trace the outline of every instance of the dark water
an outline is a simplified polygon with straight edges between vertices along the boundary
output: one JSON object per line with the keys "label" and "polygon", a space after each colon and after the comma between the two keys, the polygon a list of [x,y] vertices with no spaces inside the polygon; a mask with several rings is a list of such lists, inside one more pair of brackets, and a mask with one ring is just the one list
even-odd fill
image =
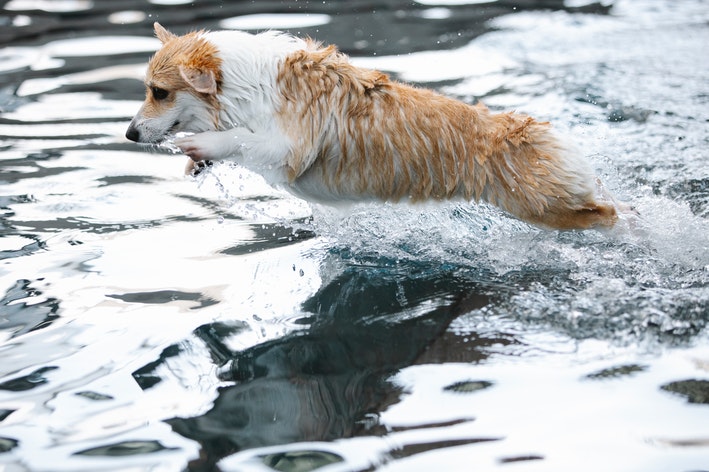
{"label": "dark water", "polygon": [[[10,0],[0,6],[0,471],[348,470],[709,471],[709,88],[706,46],[709,42],[709,3],[702,1],[520,2],[402,1],[185,2],[171,1]],[[195,179],[181,176],[185,159],[164,149],[146,150],[126,141],[122,134],[142,100],[144,64],[158,45],[150,29],[155,19],[177,33],[199,28],[277,28],[339,44],[359,64],[496,109],[517,109],[551,121],[574,137],[611,189],[643,215],[633,232],[546,233],[511,219],[491,207],[466,205],[364,205],[339,213],[305,203],[269,187],[247,171],[222,163]]]}

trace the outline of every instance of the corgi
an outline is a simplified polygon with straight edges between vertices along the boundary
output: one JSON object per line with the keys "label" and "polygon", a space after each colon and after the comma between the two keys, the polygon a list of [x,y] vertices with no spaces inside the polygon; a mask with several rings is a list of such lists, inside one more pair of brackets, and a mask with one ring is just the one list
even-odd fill
{"label": "corgi", "polygon": [[190,159],[190,165],[228,158],[264,177],[271,185],[284,187],[297,196],[318,203],[330,204],[371,200],[412,202],[451,199],[486,201],[527,222],[544,228],[565,230],[614,227],[621,209],[604,189],[579,151],[553,131],[550,124],[519,113],[493,113],[482,104],[471,105],[429,90],[401,83],[378,71],[356,67],[335,47],[273,31],[254,34],[238,31],[194,32],[178,37],[155,22],[155,33],[162,45],[149,62],[146,77],[146,99],[127,129],[126,138],[137,143],[158,143],[179,132],[194,134],[176,139],[175,143]]}

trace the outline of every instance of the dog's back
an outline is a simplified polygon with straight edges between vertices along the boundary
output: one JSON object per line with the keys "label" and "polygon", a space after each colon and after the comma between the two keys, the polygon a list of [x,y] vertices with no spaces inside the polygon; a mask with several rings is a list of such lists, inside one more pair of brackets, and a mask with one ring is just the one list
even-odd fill
{"label": "dog's back", "polygon": [[523,219],[539,225],[564,229],[614,225],[616,215],[613,205],[595,201],[595,179],[590,168],[578,153],[558,139],[549,125],[520,114],[493,114],[483,105],[472,106],[425,89],[416,88],[393,81],[380,72],[356,68],[332,47],[310,51],[299,51],[287,57],[279,72],[278,83],[283,98],[278,118],[282,128],[296,145],[289,161],[289,184],[295,191],[312,199],[368,199],[420,201],[458,198],[488,201]]}

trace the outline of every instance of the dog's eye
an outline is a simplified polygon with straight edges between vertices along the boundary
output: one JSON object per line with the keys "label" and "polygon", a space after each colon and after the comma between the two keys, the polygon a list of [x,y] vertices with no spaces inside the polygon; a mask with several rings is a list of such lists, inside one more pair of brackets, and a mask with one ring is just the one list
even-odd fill
{"label": "dog's eye", "polygon": [[166,99],[169,93],[167,90],[157,87],[151,87],[151,92],[155,100],[161,100]]}

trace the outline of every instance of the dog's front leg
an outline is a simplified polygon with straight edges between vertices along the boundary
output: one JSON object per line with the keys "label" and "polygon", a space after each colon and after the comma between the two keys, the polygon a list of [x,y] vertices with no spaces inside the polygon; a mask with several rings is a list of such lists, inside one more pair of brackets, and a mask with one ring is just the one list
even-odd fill
{"label": "dog's front leg", "polygon": [[219,160],[232,157],[237,157],[245,137],[252,133],[247,128],[234,128],[226,131],[208,131],[181,138],[175,140],[175,144],[188,156],[194,161]]}
{"label": "dog's front leg", "polygon": [[208,131],[175,140],[175,144],[195,162],[230,159],[262,175],[283,168],[290,150],[290,146],[284,135],[278,131],[264,132],[253,132],[246,128],[237,127],[224,131]]}

